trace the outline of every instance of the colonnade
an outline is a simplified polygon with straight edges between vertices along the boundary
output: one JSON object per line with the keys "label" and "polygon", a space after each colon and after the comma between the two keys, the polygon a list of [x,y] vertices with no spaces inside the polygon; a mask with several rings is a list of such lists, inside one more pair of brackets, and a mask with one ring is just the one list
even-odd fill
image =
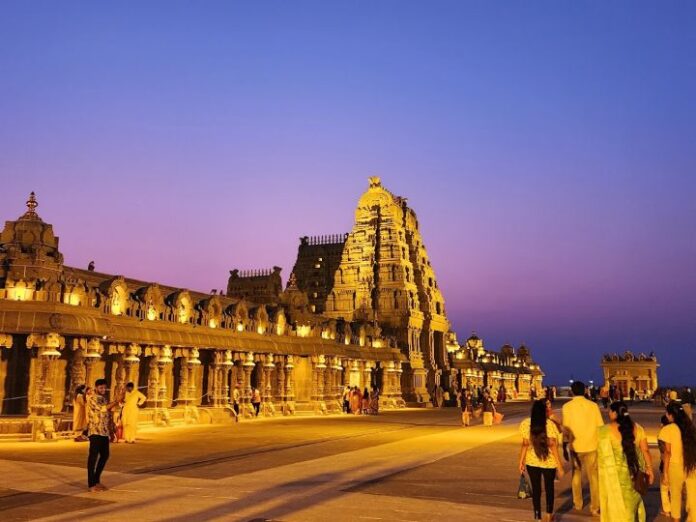
{"label": "colonnade", "polygon": [[[344,386],[379,387],[383,407],[401,407],[405,404],[401,396],[401,361],[378,361],[323,354],[308,356],[230,350],[208,349],[118,343],[95,337],[66,338],[58,333],[28,335],[25,346],[33,350],[28,388],[28,414],[38,423],[43,423],[39,428],[44,438],[51,438],[54,416],[69,409],[77,386],[84,384],[91,387],[97,378],[104,377],[109,384],[111,397],[119,397],[128,382],[134,382],[147,397],[146,408],[141,417],[159,425],[168,425],[174,419],[189,423],[199,422],[202,409],[208,410],[212,423],[221,416],[229,416],[236,388],[240,395],[240,414],[248,418],[254,415],[252,398],[256,387],[261,395],[260,415],[293,415],[301,401],[302,407],[319,414],[341,411]],[[296,398],[296,366],[302,362],[302,397]],[[0,334],[0,347],[12,348],[12,336]]]}

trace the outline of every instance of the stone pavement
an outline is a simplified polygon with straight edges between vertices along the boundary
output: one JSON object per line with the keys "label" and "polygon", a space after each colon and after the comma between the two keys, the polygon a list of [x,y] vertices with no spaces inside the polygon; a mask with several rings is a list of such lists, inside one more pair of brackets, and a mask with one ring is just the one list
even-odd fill
{"label": "stone pavement", "polygon": [[[103,481],[112,489],[103,493],[85,492],[86,445],[65,440],[55,443],[14,443],[0,445],[0,475],[5,477],[0,487],[0,520],[34,520],[71,521],[84,519],[158,521],[230,520],[331,521],[375,520],[400,521],[469,520],[530,521],[532,501],[516,499],[518,476],[515,470],[519,448],[518,423],[528,411],[528,404],[505,404],[506,421],[500,426],[461,428],[457,409],[390,411],[375,417],[341,416],[267,419],[230,425],[180,427],[142,432],[137,445],[114,445]],[[590,521],[590,516],[569,513],[569,475],[560,482],[558,504],[563,522]],[[636,408],[636,416],[654,438],[660,413],[657,408]],[[654,485],[648,497],[649,520],[657,520],[659,493]]]}

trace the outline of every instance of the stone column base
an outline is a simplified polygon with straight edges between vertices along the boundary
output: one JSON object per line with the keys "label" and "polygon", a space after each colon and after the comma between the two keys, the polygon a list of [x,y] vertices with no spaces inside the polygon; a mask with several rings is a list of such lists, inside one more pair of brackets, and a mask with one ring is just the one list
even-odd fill
{"label": "stone column base", "polygon": [[276,412],[275,404],[271,401],[265,401],[261,403],[260,414],[260,415],[265,416],[274,416]]}
{"label": "stone column base", "polygon": [[283,415],[286,416],[290,416],[295,415],[295,402],[290,400],[291,401],[285,401],[282,403],[281,410]]}
{"label": "stone column base", "polygon": [[311,402],[313,402],[313,408],[315,413],[320,415],[324,415],[328,413],[327,408],[326,402],[322,400],[316,400]]}
{"label": "stone column base", "polygon": [[427,382],[428,372],[423,363],[422,355],[418,353],[411,353],[409,356],[409,363],[404,365],[403,369],[406,375],[408,385],[403,391],[404,396],[402,400],[411,405],[423,407],[432,407],[431,398],[427,388]]}
{"label": "stone column base", "polygon": [[54,418],[51,416],[33,416],[33,415],[28,418],[32,421],[32,441],[56,441],[55,427]]}

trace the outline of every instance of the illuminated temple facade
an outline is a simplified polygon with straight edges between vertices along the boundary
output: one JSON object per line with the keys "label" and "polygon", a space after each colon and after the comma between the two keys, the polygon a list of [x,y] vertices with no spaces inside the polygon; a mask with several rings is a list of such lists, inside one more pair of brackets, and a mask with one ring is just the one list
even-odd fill
{"label": "illuminated temple facade", "polygon": [[604,377],[604,383],[605,387],[614,386],[620,389],[622,396],[628,397],[631,389],[635,390],[640,396],[651,396],[658,388],[658,379],[657,372],[659,365],[654,353],[647,354],[643,353],[635,354],[630,351],[626,351],[622,354],[605,354],[602,359],[601,365]]}
{"label": "illuminated temple facade", "polygon": [[419,231],[418,220],[405,199],[389,193],[378,178],[370,178],[369,190],[360,198],[353,230],[347,234],[301,238],[296,264],[284,289],[279,268],[230,272],[226,291],[199,292],[133,279],[125,276],[66,266],[53,228],[39,217],[33,192],[27,203],[27,211],[15,221],[7,221],[0,237],[0,438],[52,439],[70,432],[70,408],[75,387],[105,376],[113,397],[131,380],[147,395],[146,408],[141,411],[141,422],[160,424],[229,422],[232,389],[239,385],[244,416],[252,416],[251,395],[255,387],[262,393],[262,415],[340,412],[343,386],[379,387],[384,408],[428,404],[433,386],[458,387],[467,383],[504,384],[528,394],[529,383],[543,375],[524,347],[493,354],[471,339],[459,346],[447,318],[444,301]]}

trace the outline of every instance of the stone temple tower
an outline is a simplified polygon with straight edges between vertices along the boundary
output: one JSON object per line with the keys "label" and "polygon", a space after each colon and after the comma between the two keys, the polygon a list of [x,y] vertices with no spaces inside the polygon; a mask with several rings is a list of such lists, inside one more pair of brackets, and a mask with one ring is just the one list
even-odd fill
{"label": "stone temple tower", "polygon": [[351,321],[360,320],[378,324],[384,334],[393,336],[409,361],[403,379],[402,386],[406,400],[414,402],[427,402],[429,398],[428,390],[449,370],[445,339],[450,327],[445,310],[444,301],[419,230],[418,220],[414,211],[408,207],[406,199],[393,194],[382,186],[380,178],[372,177],[369,181],[369,188],[360,198],[355,214],[355,224],[345,241],[339,266],[335,272],[332,288],[326,299],[324,315]]}

